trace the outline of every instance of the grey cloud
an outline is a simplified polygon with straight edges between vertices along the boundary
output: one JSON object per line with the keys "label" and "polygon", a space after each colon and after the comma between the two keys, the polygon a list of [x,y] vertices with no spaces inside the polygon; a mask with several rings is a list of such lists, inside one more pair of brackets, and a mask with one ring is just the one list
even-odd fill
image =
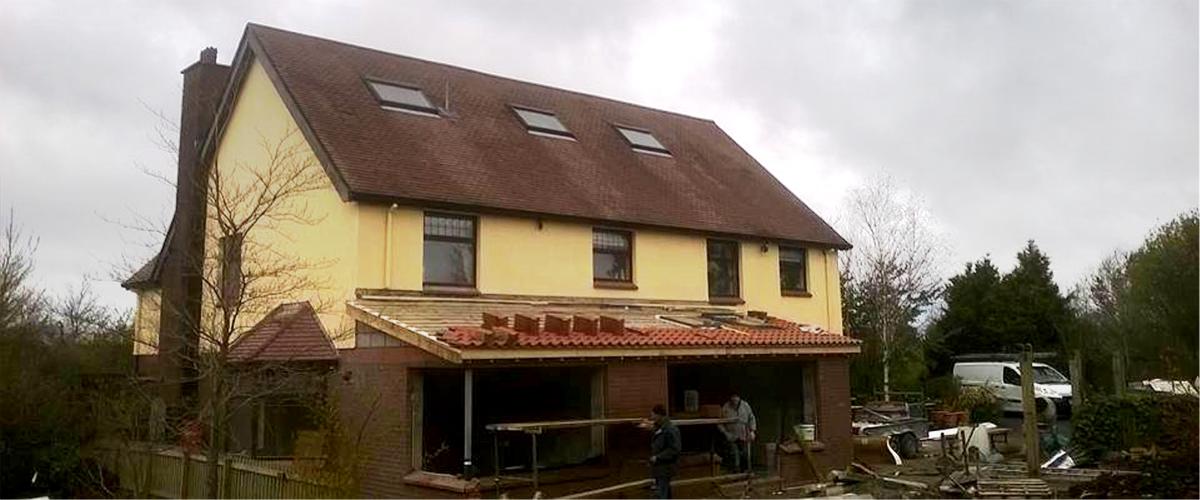
{"label": "grey cloud", "polygon": [[[84,273],[101,274],[123,255],[148,251],[135,243],[151,240],[102,221],[135,213],[166,220],[173,198],[168,188],[138,172],[137,163],[172,172],[174,162],[151,141],[157,121],[145,106],[177,116],[180,73],[203,46],[215,45],[228,62],[246,22],[250,21],[715,119],[788,185],[831,219],[836,219],[836,201],[852,180],[883,170],[924,197],[955,248],[953,262],[991,254],[1004,263],[1030,237],[1050,252],[1061,283],[1069,284],[1116,247],[1134,247],[1150,227],[1197,203],[1197,6],[1189,1],[1090,2],[936,1],[894,2],[479,2],[381,2],[353,5],[331,2],[6,2],[0,33],[0,206],[14,206],[21,222],[42,239],[38,276],[51,289],[63,289]],[[131,306],[130,296],[111,283],[96,286],[108,303]]]}

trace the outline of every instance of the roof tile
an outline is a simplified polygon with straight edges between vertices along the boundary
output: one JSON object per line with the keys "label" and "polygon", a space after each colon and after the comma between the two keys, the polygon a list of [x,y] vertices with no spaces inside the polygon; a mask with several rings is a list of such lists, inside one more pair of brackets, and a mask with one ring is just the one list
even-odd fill
{"label": "roof tile", "polygon": [[229,358],[235,362],[266,361],[282,362],[289,361],[313,361],[336,360],[338,356],[336,349],[326,334],[315,311],[308,302],[282,304],[271,311],[257,324],[237,339],[230,349]]}
{"label": "roof tile", "polygon": [[[294,114],[306,121],[350,199],[437,203],[772,238],[848,248],[849,244],[713,122],[627,103],[251,24],[246,34],[264,53],[259,58],[271,67],[281,89],[295,104]],[[417,86],[442,109],[440,119],[384,110],[364,81],[369,78]],[[574,134],[576,142],[530,135],[510,107],[515,104],[551,111]],[[635,152],[614,127],[618,124],[648,130],[672,152],[667,158]]]}

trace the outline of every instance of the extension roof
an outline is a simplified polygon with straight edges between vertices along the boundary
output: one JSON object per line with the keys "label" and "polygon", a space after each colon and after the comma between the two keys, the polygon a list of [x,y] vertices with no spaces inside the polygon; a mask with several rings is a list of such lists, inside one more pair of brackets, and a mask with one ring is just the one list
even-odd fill
{"label": "extension roof", "polygon": [[454,363],[494,360],[690,356],[790,356],[812,354],[848,354],[860,352],[860,342],[852,337],[830,332],[818,326],[791,322],[764,313],[746,314],[732,309],[700,305],[646,302],[624,303],[472,298],[386,297],[362,297],[348,304],[348,313],[359,322],[392,338]]}
{"label": "extension roof", "polygon": [[[210,155],[247,66],[254,59],[261,63],[344,200],[444,207],[698,231],[718,235],[745,236],[845,249],[850,245],[712,121],[343,43],[249,23],[234,63],[235,73],[206,148]],[[434,117],[383,109],[365,81],[369,79],[418,87],[439,110]],[[552,112],[575,138],[571,140],[530,134],[512,107],[519,106]],[[671,152],[669,157],[635,152],[615,126],[647,130]]]}

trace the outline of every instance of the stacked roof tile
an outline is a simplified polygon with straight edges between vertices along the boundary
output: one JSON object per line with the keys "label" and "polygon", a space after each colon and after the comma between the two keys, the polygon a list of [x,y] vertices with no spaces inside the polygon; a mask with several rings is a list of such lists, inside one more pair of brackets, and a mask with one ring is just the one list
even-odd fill
{"label": "stacked roof tile", "polygon": [[600,304],[506,300],[413,298],[370,299],[354,301],[351,306],[395,325],[457,349],[537,349],[560,348],[581,349],[604,348],[773,347],[855,347],[859,341],[814,325],[796,323],[759,313],[751,315],[732,309],[698,305],[657,303]]}

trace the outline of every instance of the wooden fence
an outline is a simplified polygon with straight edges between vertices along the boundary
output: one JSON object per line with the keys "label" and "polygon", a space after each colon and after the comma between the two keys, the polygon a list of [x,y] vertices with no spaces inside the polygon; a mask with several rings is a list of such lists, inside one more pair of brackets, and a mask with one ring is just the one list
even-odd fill
{"label": "wooden fence", "polygon": [[261,462],[238,457],[228,457],[219,467],[220,494],[208,491],[207,477],[210,465],[202,455],[185,453],[177,448],[137,443],[132,445],[100,447],[96,449],[97,458],[109,470],[118,474],[120,487],[128,494],[140,497],[185,498],[337,498],[346,496],[346,492],[332,486],[293,474],[281,468],[264,466]]}

